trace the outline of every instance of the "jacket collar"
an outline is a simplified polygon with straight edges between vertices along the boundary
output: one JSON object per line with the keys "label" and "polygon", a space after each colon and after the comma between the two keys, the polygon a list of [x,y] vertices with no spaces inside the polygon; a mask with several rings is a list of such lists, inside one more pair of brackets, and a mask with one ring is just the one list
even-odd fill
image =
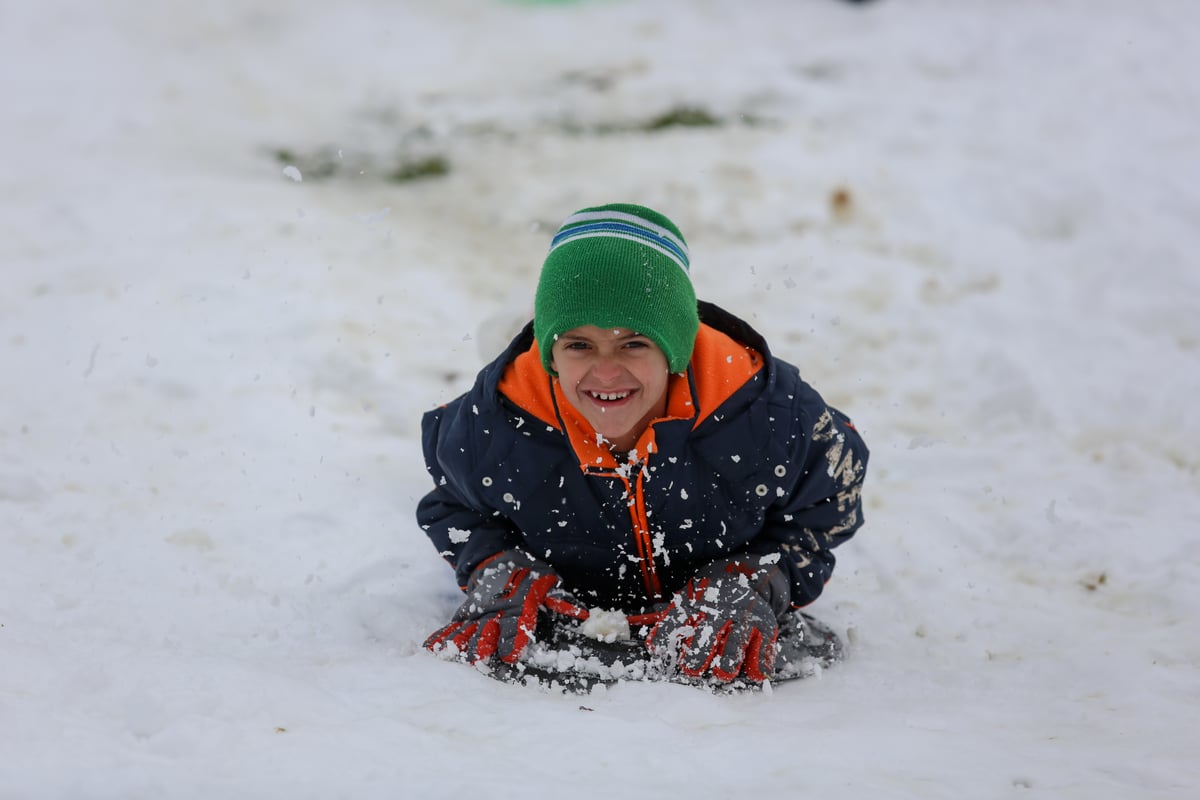
{"label": "jacket collar", "polygon": [[[661,423],[690,422],[692,430],[710,417],[725,401],[762,371],[766,359],[760,351],[703,321],[687,373],[672,375],[668,383],[667,415],[652,422],[643,433],[626,464],[620,464],[610,448],[605,446],[590,424],[568,401],[557,379],[547,374],[541,364],[537,342],[531,339],[529,327],[514,341],[504,358],[507,362],[498,381],[497,390],[507,400],[553,429],[565,433],[584,471],[619,471],[636,462],[643,462],[657,451],[657,428]],[[747,325],[713,306],[709,306],[745,328],[756,343],[765,348],[760,337]]]}

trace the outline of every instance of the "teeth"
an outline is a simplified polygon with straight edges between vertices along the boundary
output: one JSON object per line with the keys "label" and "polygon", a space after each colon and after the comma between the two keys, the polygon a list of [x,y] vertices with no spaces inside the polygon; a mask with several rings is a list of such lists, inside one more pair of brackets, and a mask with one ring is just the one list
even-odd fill
{"label": "teeth", "polygon": [[629,395],[628,391],[624,392],[616,393],[592,392],[593,397],[603,401],[611,401],[623,399]]}

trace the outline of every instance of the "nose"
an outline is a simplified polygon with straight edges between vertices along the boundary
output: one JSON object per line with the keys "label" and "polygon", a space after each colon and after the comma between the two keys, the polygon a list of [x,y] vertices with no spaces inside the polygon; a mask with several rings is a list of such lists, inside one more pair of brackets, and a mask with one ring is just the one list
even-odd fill
{"label": "nose", "polygon": [[595,378],[602,381],[610,381],[620,377],[622,371],[617,359],[615,356],[607,355],[599,355],[596,359],[592,366],[592,373]]}

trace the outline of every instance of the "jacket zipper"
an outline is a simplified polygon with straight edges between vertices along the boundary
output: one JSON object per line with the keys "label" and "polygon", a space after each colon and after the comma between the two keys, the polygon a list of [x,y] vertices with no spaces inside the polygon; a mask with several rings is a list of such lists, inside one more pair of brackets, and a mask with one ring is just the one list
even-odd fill
{"label": "jacket zipper", "polygon": [[653,541],[648,522],[644,493],[644,471],[640,463],[630,465],[631,470],[636,470],[636,478],[633,484],[626,475],[619,472],[598,471],[591,473],[597,476],[620,479],[625,487],[633,537],[639,562],[643,586],[652,600],[662,600],[662,590],[654,555]]}

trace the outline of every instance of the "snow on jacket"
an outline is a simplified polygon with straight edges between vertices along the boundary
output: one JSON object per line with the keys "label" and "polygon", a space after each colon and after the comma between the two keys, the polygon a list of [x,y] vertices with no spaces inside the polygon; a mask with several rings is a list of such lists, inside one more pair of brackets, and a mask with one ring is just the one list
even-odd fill
{"label": "snow on jacket", "polygon": [[688,372],[669,378],[667,416],[651,423],[626,461],[616,459],[541,366],[530,323],[498,358],[480,372],[472,389],[447,405],[426,413],[422,423],[424,455],[436,487],[417,505],[417,521],[452,566],[462,587],[478,564],[498,551],[518,546],[551,565],[582,604],[637,612],[669,597],[703,565],[734,553],[777,555],[790,577],[793,606],[805,606],[819,595],[836,565],[832,549],[852,536],[862,523],[860,492],[868,458],[868,449],[846,416],[826,404],[789,363],[770,356],[764,339],[743,321],[712,304],[700,302],[701,328]]}

